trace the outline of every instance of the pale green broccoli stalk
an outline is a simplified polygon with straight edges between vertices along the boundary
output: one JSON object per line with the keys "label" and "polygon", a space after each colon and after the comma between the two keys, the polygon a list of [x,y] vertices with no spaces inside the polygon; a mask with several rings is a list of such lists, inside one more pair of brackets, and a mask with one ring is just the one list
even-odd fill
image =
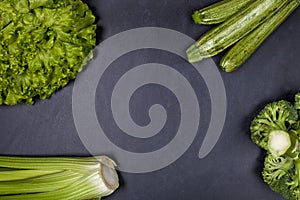
{"label": "pale green broccoli stalk", "polygon": [[299,156],[299,152],[298,148],[299,144],[299,140],[297,136],[297,132],[292,130],[289,133],[285,131],[279,130],[274,130],[276,131],[272,131],[269,135],[268,144],[268,151],[275,156],[280,156],[285,155],[293,159],[297,159]]}
{"label": "pale green broccoli stalk", "polygon": [[291,140],[289,134],[287,132],[279,130],[274,130],[276,131],[272,131],[269,135],[268,144],[268,148],[271,153],[276,156],[280,156],[286,153],[291,146]]}

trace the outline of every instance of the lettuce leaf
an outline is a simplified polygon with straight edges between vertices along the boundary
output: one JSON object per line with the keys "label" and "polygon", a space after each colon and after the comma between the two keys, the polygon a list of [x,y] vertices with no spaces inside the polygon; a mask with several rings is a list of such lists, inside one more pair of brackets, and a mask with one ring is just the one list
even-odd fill
{"label": "lettuce leaf", "polygon": [[70,80],[75,79],[77,75],[92,57],[92,51],[96,44],[96,31],[95,18],[88,6],[80,0],[2,0],[0,3],[0,14],[1,18],[0,23],[0,104],[14,105],[19,103],[34,104],[34,99],[37,98],[45,99],[50,97],[55,91],[67,85]]}

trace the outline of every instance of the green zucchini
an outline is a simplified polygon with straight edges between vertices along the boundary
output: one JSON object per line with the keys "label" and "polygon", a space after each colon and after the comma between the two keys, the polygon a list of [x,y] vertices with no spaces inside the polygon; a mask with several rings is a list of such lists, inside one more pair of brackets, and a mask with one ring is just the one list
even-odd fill
{"label": "green zucchini", "polygon": [[208,25],[211,24],[215,24],[223,22],[236,13],[254,1],[255,0],[223,0],[221,1],[213,4],[209,6],[199,10],[195,11],[193,15],[193,19],[196,24],[204,24]]}
{"label": "green zucchini", "polygon": [[208,57],[216,55],[235,43],[253,30],[265,21],[268,16],[272,15],[276,12],[285,4],[290,0],[257,0],[251,4],[245,9],[243,11],[232,17],[207,33],[194,44],[187,49],[187,55],[189,62],[196,62]]}
{"label": "green zucchini", "polygon": [[222,59],[220,63],[222,70],[226,72],[230,72],[234,71],[248,59],[254,52],[266,39],[270,34],[278,28],[278,27],[300,4],[297,0],[292,0],[285,6],[281,9],[274,15],[248,35],[242,39],[230,49],[227,53]]}

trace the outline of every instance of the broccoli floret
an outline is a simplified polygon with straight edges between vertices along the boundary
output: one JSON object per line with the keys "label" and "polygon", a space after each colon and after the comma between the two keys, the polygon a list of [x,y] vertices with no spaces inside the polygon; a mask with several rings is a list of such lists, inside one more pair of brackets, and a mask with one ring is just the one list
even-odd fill
{"label": "broccoli floret", "polygon": [[271,184],[277,181],[283,177],[285,175],[292,169],[294,165],[292,159],[288,158],[280,157],[276,157],[269,153],[265,158],[263,175],[264,180],[266,183]]}
{"label": "broccoli floret", "polygon": [[292,180],[291,179],[289,175],[287,174],[282,177],[282,178],[277,181],[273,182],[270,184],[269,185],[270,187],[273,191],[278,193],[282,195],[285,199],[290,200],[298,200],[299,198],[299,194],[297,194],[292,190],[291,190],[289,185],[287,184],[285,184]]}
{"label": "broccoli floret", "polygon": [[265,159],[264,165],[264,169],[262,173],[264,181],[268,184],[273,191],[281,194],[285,199],[292,200],[297,200],[299,196],[296,192],[296,190],[292,189],[292,185],[294,181],[292,176],[290,175],[295,173],[294,172],[294,167],[293,160],[289,158],[279,157],[275,157],[271,154],[268,154]]}
{"label": "broccoli floret", "polygon": [[298,119],[298,115],[296,109],[289,102],[281,100],[267,105],[252,122],[250,129],[252,134],[251,137],[252,141],[258,145],[268,151],[268,140],[270,132],[275,130],[279,130],[288,131],[292,126],[292,125],[296,123]]}

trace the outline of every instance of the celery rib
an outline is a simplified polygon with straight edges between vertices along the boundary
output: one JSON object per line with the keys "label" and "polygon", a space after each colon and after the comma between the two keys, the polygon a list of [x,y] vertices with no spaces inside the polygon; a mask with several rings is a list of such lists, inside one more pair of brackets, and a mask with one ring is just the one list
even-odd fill
{"label": "celery rib", "polygon": [[83,177],[83,175],[81,174],[70,171],[66,171],[58,173],[47,176],[43,176],[26,180],[22,180],[5,182],[0,182],[0,195],[9,195],[27,193],[32,193],[47,192],[57,190],[66,187],[79,179]]}
{"label": "celery rib", "polygon": [[0,171],[0,182],[3,181],[12,181],[17,180],[26,179],[34,177],[46,175],[56,173],[61,171],[59,170],[7,170],[3,171]]}
{"label": "celery rib", "polygon": [[[102,195],[101,190],[98,189],[99,185],[95,184],[97,182],[95,176],[95,174],[93,174],[85,177],[64,188],[53,191],[40,193],[31,194],[27,194],[13,195],[0,197],[1,200],[38,200],[42,199],[53,200],[61,199],[66,200],[79,200],[96,198]],[[95,181],[94,183],[92,182]]]}
{"label": "celery rib", "polygon": [[29,169],[50,170],[63,170],[70,169],[70,168],[74,170],[94,170],[98,168],[99,166],[99,162],[94,158],[77,158],[79,159],[72,158],[52,157],[48,158],[40,157],[35,158],[23,157],[10,157],[0,156],[0,166],[3,167],[9,168],[24,169]]}

